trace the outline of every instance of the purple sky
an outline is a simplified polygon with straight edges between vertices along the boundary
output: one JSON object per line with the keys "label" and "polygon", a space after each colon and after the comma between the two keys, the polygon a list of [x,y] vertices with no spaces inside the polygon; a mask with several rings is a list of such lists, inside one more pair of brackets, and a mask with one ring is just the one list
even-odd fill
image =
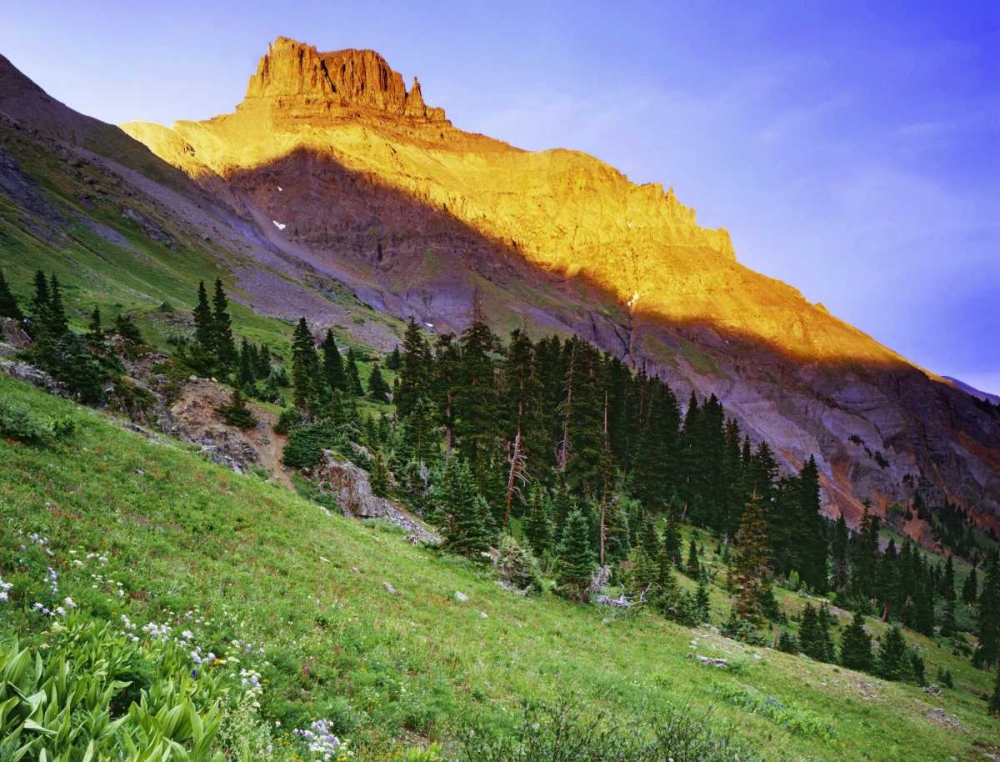
{"label": "purple sky", "polygon": [[704,225],[729,227],[741,262],[796,286],[808,297],[926,367],[1000,394],[1000,9],[1000,2],[814,3],[790,2],[590,2],[470,3],[334,2],[194,2],[146,3],[51,1],[9,4],[0,25],[0,51],[57,98],[105,121],[198,119],[233,109],[269,40],[283,34],[328,49],[374,47],[408,80],[418,74],[428,103],[445,107],[456,125],[532,149],[563,147],[585,150],[620,168],[636,181],[671,185]]}

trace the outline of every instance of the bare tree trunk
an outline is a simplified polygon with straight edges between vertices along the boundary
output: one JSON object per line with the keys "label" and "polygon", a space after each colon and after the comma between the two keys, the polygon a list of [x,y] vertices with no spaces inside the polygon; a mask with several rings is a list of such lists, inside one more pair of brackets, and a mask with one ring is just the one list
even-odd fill
{"label": "bare tree trunk", "polygon": [[506,494],[505,510],[502,524],[505,529],[509,525],[512,501],[521,460],[521,434],[519,428],[515,436],[513,456],[512,454]]}
{"label": "bare tree trunk", "polygon": [[572,408],[572,396],[574,375],[575,359],[575,348],[570,355],[570,361],[567,384],[567,398],[563,407],[563,433],[559,458],[559,472],[565,472],[568,463],[569,445],[569,420]]}

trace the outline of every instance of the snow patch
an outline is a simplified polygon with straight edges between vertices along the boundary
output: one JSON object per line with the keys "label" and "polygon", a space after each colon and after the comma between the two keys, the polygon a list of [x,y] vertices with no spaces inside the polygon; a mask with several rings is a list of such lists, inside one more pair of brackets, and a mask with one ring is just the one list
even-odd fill
{"label": "snow patch", "polygon": [[280,186],[277,187],[278,192],[282,192],[283,190],[284,189]]}
{"label": "snow patch", "polygon": [[277,227],[279,231],[283,231],[287,226],[287,224],[285,224],[281,223],[276,220],[272,220],[273,224]]}
{"label": "snow patch", "polygon": [[630,309],[636,304],[640,297],[640,295],[638,292],[634,292],[631,298],[627,301],[627,305]]}
{"label": "snow patch", "polygon": [[425,326],[430,329],[432,329],[434,328],[434,324],[427,322],[425,322]]}

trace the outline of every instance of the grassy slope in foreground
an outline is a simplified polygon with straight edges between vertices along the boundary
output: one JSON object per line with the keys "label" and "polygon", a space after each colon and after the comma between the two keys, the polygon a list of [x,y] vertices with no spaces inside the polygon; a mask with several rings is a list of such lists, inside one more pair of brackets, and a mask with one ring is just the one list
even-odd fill
{"label": "grassy slope in foreground", "polygon": [[[0,570],[5,578],[24,583],[10,560],[17,554],[17,530],[47,534],[61,559],[72,549],[104,553],[110,561],[99,573],[122,583],[127,594],[103,614],[145,622],[195,606],[220,624],[219,638],[236,638],[267,646],[269,710],[288,723],[334,714],[350,738],[434,734],[471,710],[489,713],[499,722],[516,714],[519,697],[555,700],[572,693],[624,713],[653,713],[667,705],[715,706],[715,720],[733,723],[736,732],[770,759],[848,760],[973,760],[973,745],[995,739],[997,724],[985,715],[983,702],[953,691],[938,701],[915,689],[767,650],[743,648],[703,630],[688,630],[647,614],[612,620],[604,610],[567,603],[552,597],[521,598],[504,591],[465,562],[407,545],[398,534],[335,516],[277,487],[209,465],[181,445],[152,443],[97,414],[0,376],[0,396],[22,401],[44,415],[72,417],[79,427],[71,442],[42,449],[0,441]],[[64,563],[59,569],[63,593],[88,602],[94,569]],[[736,669],[716,670],[687,657],[691,652],[729,656]],[[926,717],[938,705],[962,721],[962,730],[947,729]],[[0,630],[24,625],[20,616],[0,608]],[[469,596],[465,603],[455,599],[456,590]]]}

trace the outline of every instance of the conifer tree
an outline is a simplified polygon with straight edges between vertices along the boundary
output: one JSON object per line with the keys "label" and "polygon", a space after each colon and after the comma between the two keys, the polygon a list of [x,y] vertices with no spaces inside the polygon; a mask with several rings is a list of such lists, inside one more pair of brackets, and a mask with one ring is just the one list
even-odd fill
{"label": "conifer tree", "polygon": [[396,345],[386,360],[386,368],[393,371],[399,371],[402,366],[401,356],[399,346]]}
{"label": "conifer tree", "polygon": [[898,681],[903,679],[910,668],[909,654],[906,642],[902,632],[898,625],[893,625],[886,632],[881,641],[876,660],[876,673],[885,680]]}
{"label": "conifer tree", "polygon": [[664,549],[667,556],[673,564],[679,568],[682,564],[681,545],[681,539],[676,509],[672,504],[668,512],[667,522],[664,530],[663,539]]}
{"label": "conifer tree", "polygon": [[803,612],[799,630],[799,641],[802,653],[817,661],[828,661],[829,655],[826,648],[826,643],[821,633],[816,610],[811,604],[807,603]]}
{"label": "conifer tree", "polygon": [[849,569],[848,563],[849,531],[844,516],[842,512],[835,524],[831,546],[832,573],[831,586],[833,590],[839,591],[847,585]]}
{"label": "conifer tree", "polygon": [[394,399],[399,416],[403,418],[409,415],[413,407],[421,397],[431,398],[430,379],[431,366],[430,353],[422,331],[412,318],[408,322],[404,335],[404,341],[398,380],[399,386]]}
{"label": "conifer tree", "polygon": [[254,429],[258,425],[258,420],[246,403],[241,390],[237,387],[233,391],[229,402],[219,407],[217,411],[225,422],[242,430]]}
{"label": "conifer tree", "polygon": [[373,495],[380,497],[388,497],[390,486],[390,472],[382,453],[376,450],[373,455],[372,467],[370,477],[370,483]]}
{"label": "conifer tree", "polygon": [[332,331],[328,328],[321,346],[323,357],[323,369],[327,385],[333,391],[347,391],[347,379],[342,358]]}
{"label": "conifer tree", "polygon": [[736,548],[733,554],[733,586],[736,597],[734,612],[736,618],[752,625],[758,625],[774,607],[773,592],[771,588],[766,514],[758,499],[754,495],[747,505],[736,538]]}
{"label": "conifer tree", "polygon": [[241,343],[237,375],[237,385],[244,390],[252,390],[256,381],[255,360],[251,343],[244,337]]}
{"label": "conifer tree", "polygon": [[953,598],[945,601],[944,613],[941,621],[940,634],[944,637],[949,637],[955,635],[957,631],[957,627],[955,607],[955,600]]}
{"label": "conifer tree", "polygon": [[364,392],[357,364],[357,360],[353,348],[349,348],[347,354],[347,359],[345,373],[347,381],[348,392],[350,396],[358,397],[363,396]]}
{"label": "conifer tree", "polygon": [[62,297],[62,292],[56,275],[54,274],[50,277],[49,300],[48,329],[52,336],[57,340],[68,332],[68,322]]}
{"label": "conifer tree", "polygon": [[979,646],[977,652],[977,661],[988,669],[995,665],[1000,665],[1000,561],[995,555],[989,564],[978,603],[978,626]]}
{"label": "conifer tree", "polygon": [[11,290],[9,285],[5,277],[3,270],[0,270],[0,318],[11,318],[19,322],[24,320],[24,315],[19,306],[16,298]]}
{"label": "conifer tree", "polygon": [[454,458],[447,461],[436,501],[438,514],[443,516],[445,546],[454,552],[474,558],[480,558],[489,548],[494,539],[490,509],[478,491],[468,464],[462,459]]}
{"label": "conifer tree", "polygon": [[198,302],[193,313],[195,325],[195,339],[205,352],[214,356],[216,352],[213,314],[209,304],[204,281],[199,281]]}
{"label": "conifer tree", "polygon": [[697,545],[693,536],[689,542],[688,552],[686,566],[686,571],[689,576],[694,579],[699,579],[701,575],[701,570],[698,556]]}
{"label": "conifer tree", "polygon": [[583,602],[588,601],[590,594],[590,585],[596,562],[590,540],[589,522],[581,511],[575,510],[568,516],[557,551],[556,566],[556,579],[560,592],[569,598]]}
{"label": "conifer tree", "polygon": [[50,306],[50,295],[48,282],[43,271],[39,269],[36,272],[34,278],[34,295],[31,308],[33,323],[44,324],[48,324],[48,313]]}
{"label": "conifer tree", "polygon": [[87,338],[92,346],[100,346],[104,341],[104,333],[101,313],[99,307],[95,306],[92,312],[88,326],[88,331]]}
{"label": "conifer tree", "polygon": [[873,657],[870,637],[864,627],[864,616],[858,611],[854,616],[851,624],[845,629],[840,650],[840,662],[843,667],[860,671],[871,672],[873,664]]}
{"label": "conifer tree", "polygon": [[786,653],[793,654],[799,653],[799,646],[794,634],[787,631],[782,631],[780,634],[777,645],[779,651]]}
{"label": "conifer tree", "polygon": [[539,485],[534,484],[529,493],[527,513],[523,521],[522,526],[525,539],[537,556],[541,558],[549,551],[552,546],[553,529],[551,521],[550,503],[544,491]]}
{"label": "conifer tree", "polygon": [[437,418],[433,403],[426,398],[420,398],[406,419],[402,423],[403,441],[410,449],[410,455],[416,462],[426,465],[431,464],[437,457],[439,450],[439,444]]}
{"label": "conifer tree", "polygon": [[294,400],[296,407],[303,413],[310,414],[315,398],[314,385],[318,370],[318,363],[314,343],[314,339],[304,316],[297,325],[293,336],[292,359],[292,377]]}
{"label": "conifer tree", "polygon": [[132,320],[130,316],[123,314],[119,314],[115,319],[113,328],[113,332],[117,334],[129,344],[136,346],[141,345],[143,340],[139,329]]}
{"label": "conifer tree", "polygon": [[706,623],[710,621],[710,599],[706,579],[704,573],[698,577],[698,585],[695,600],[695,607],[697,614],[699,623]]}
{"label": "conifer tree", "polygon": [[237,356],[236,347],[232,330],[232,324],[228,309],[228,302],[221,279],[216,279],[213,301],[212,326],[213,346],[217,359],[220,368],[227,372],[235,367]]}
{"label": "conifer tree", "polygon": [[389,401],[389,388],[382,375],[379,364],[375,361],[369,379],[367,396],[373,401],[387,404]]}
{"label": "conifer tree", "polygon": [[978,599],[979,592],[977,574],[975,566],[970,572],[963,585],[962,592],[962,599],[965,604],[970,606],[975,604]]}

